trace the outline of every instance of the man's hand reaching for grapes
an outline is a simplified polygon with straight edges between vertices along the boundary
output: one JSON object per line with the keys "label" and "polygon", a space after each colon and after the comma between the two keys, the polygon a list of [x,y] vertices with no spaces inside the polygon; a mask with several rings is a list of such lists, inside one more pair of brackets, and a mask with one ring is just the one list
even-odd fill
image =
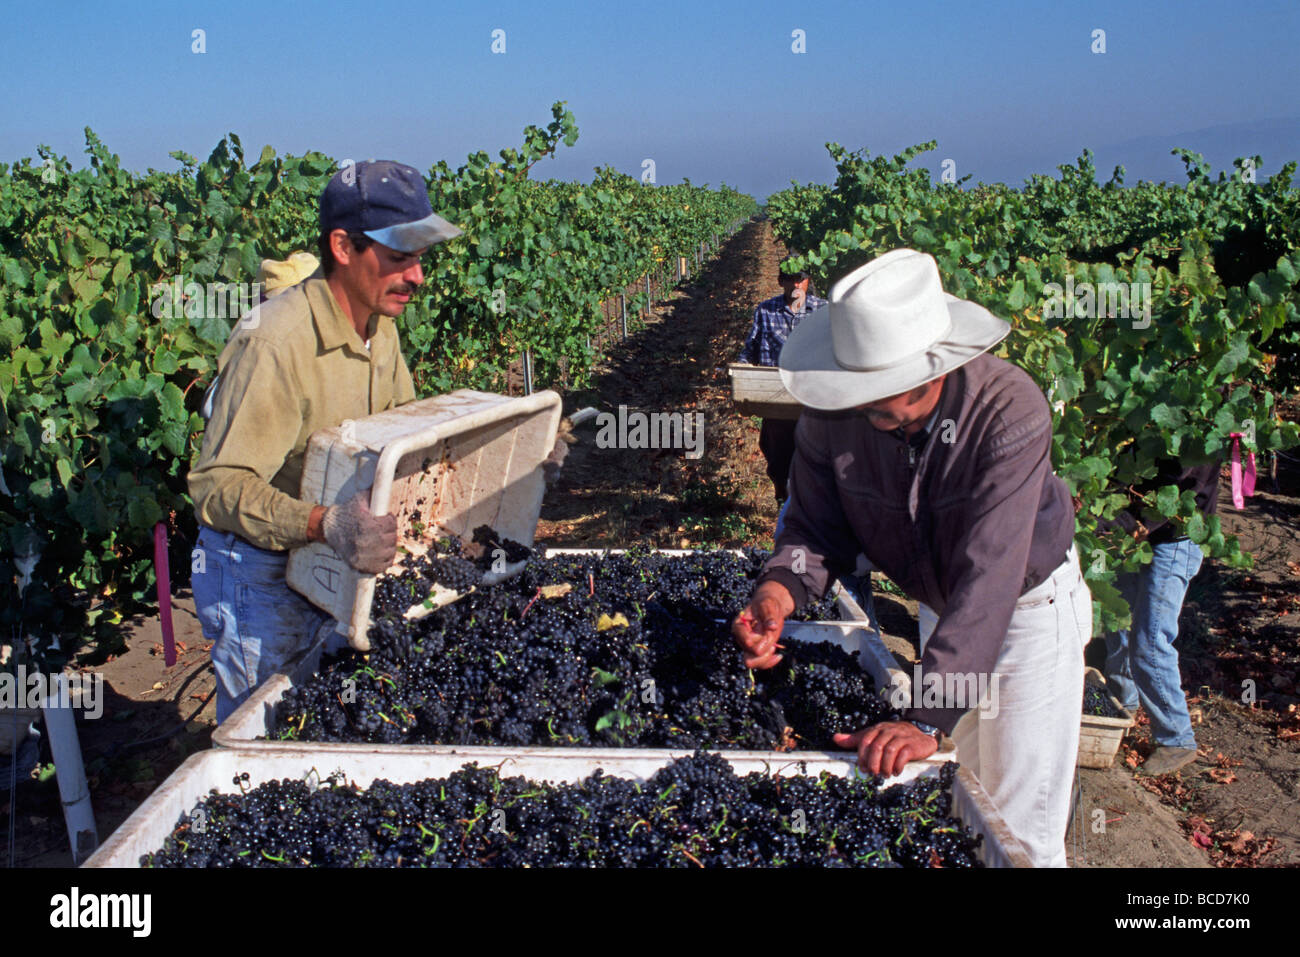
{"label": "man's hand reaching for grapes", "polygon": [[909,761],[924,759],[938,751],[938,743],[934,737],[922,731],[909,721],[894,721],[876,724],[854,734],[835,734],[832,738],[838,747],[858,751],[858,768],[865,773],[893,776],[900,773]]}
{"label": "man's hand reaching for grapes", "polygon": [[776,653],[785,620],[795,609],[795,603],[787,588],[775,581],[768,581],[759,586],[754,593],[749,604],[732,622],[732,634],[745,653],[745,665],[752,669],[765,669],[773,667],[782,660],[782,656]]}

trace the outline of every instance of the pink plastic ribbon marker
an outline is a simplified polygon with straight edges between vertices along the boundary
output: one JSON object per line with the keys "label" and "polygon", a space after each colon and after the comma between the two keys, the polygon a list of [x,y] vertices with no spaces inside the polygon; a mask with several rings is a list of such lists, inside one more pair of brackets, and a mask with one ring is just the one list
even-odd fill
{"label": "pink plastic ribbon marker", "polygon": [[176,663],[176,654],[170,595],[169,566],[166,525],[161,522],[154,526],[154,556],[160,619],[163,638],[165,666],[170,667]]}
{"label": "pink plastic ribbon marker", "polygon": [[1240,456],[1240,442],[1245,433],[1235,432],[1230,434],[1232,441],[1231,464],[1231,484],[1233,504],[1235,508],[1241,510],[1244,506],[1244,497],[1253,496],[1255,492],[1256,470],[1255,456],[1253,452],[1248,452],[1247,465],[1244,476]]}

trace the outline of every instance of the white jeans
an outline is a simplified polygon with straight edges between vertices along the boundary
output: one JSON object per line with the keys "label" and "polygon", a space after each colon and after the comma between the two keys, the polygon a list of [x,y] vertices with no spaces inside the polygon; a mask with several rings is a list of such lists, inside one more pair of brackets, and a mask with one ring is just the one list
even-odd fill
{"label": "white jeans", "polygon": [[[1091,596],[1081,574],[1076,551],[1072,545],[1066,559],[1048,579],[1019,599],[993,671],[998,680],[989,682],[998,699],[966,712],[953,730],[957,761],[975,773],[1014,836],[1024,845],[1035,867],[1066,867],[1065,840],[1077,756],[1083,694],[1084,648],[1092,634]],[[922,606],[930,621],[922,620],[922,647],[935,627],[934,613]]]}

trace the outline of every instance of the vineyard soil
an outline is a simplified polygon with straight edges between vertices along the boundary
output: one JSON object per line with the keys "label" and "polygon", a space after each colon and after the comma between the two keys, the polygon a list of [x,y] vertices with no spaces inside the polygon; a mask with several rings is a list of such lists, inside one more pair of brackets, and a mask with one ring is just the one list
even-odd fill
{"label": "vineyard soil", "polygon": [[[1191,589],[1182,619],[1184,685],[1195,696],[1202,759],[1177,777],[1144,782],[1132,769],[1151,749],[1142,722],[1121,747],[1116,768],[1081,772],[1080,814],[1066,846],[1076,866],[1211,866],[1215,864],[1300,865],[1300,467],[1284,459],[1278,491],[1261,475],[1259,494],[1236,513],[1225,483],[1220,502],[1225,527],[1256,555],[1256,568],[1243,574],[1208,564]],[[704,413],[704,457],[688,460],[682,451],[597,449],[593,426],[581,427],[563,472],[544,504],[538,540],[557,546],[608,546],[642,542],[664,547],[769,545],[777,511],[757,443],[758,423],[731,411],[725,367],[742,345],[754,303],[780,291],[772,279],[784,250],[772,240],[768,223],[749,224],[683,289],[658,303],[648,326],[612,349],[589,392],[566,395],[564,407]],[[102,840],[190,753],[209,746],[214,709],[209,701],[183,731],[156,744],[125,749],[175,729],[213,689],[211,671],[188,591],[174,599],[174,620],[181,651],[177,666],[164,667],[158,618],[130,621],[125,637],[128,650],[118,658],[83,666],[105,676],[105,716],[79,727]],[[67,866],[69,859],[56,782],[21,782],[17,793],[16,862],[19,866]],[[878,591],[877,603],[888,644],[903,663],[915,659],[916,604]],[[1252,710],[1236,704],[1245,679],[1255,681],[1258,702]],[[0,795],[0,828],[9,829],[9,802]],[[1094,830],[1099,810],[1106,830]]]}

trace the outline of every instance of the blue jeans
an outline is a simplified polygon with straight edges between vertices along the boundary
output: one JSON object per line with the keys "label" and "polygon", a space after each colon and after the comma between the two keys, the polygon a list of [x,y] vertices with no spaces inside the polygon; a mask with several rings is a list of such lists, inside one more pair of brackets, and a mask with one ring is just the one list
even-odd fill
{"label": "blue jeans", "polygon": [[1173,646],[1178,634],[1178,619],[1188,586],[1202,564],[1203,554],[1199,546],[1186,539],[1155,545],[1153,561],[1139,572],[1120,575],[1116,583],[1132,611],[1132,629],[1107,635],[1106,673],[1109,684],[1125,707],[1133,711],[1140,702],[1149,715],[1153,738],[1161,746],[1195,749],[1196,745],[1179,671],[1178,652]]}
{"label": "blue jeans", "polygon": [[192,589],[198,618],[205,638],[212,642],[211,655],[217,681],[217,721],[222,723],[250,694],[252,689],[283,668],[295,655],[308,648],[326,623],[334,619],[288,587],[285,580],[287,553],[267,551],[254,546],[236,536],[201,525],[192,560]]}

